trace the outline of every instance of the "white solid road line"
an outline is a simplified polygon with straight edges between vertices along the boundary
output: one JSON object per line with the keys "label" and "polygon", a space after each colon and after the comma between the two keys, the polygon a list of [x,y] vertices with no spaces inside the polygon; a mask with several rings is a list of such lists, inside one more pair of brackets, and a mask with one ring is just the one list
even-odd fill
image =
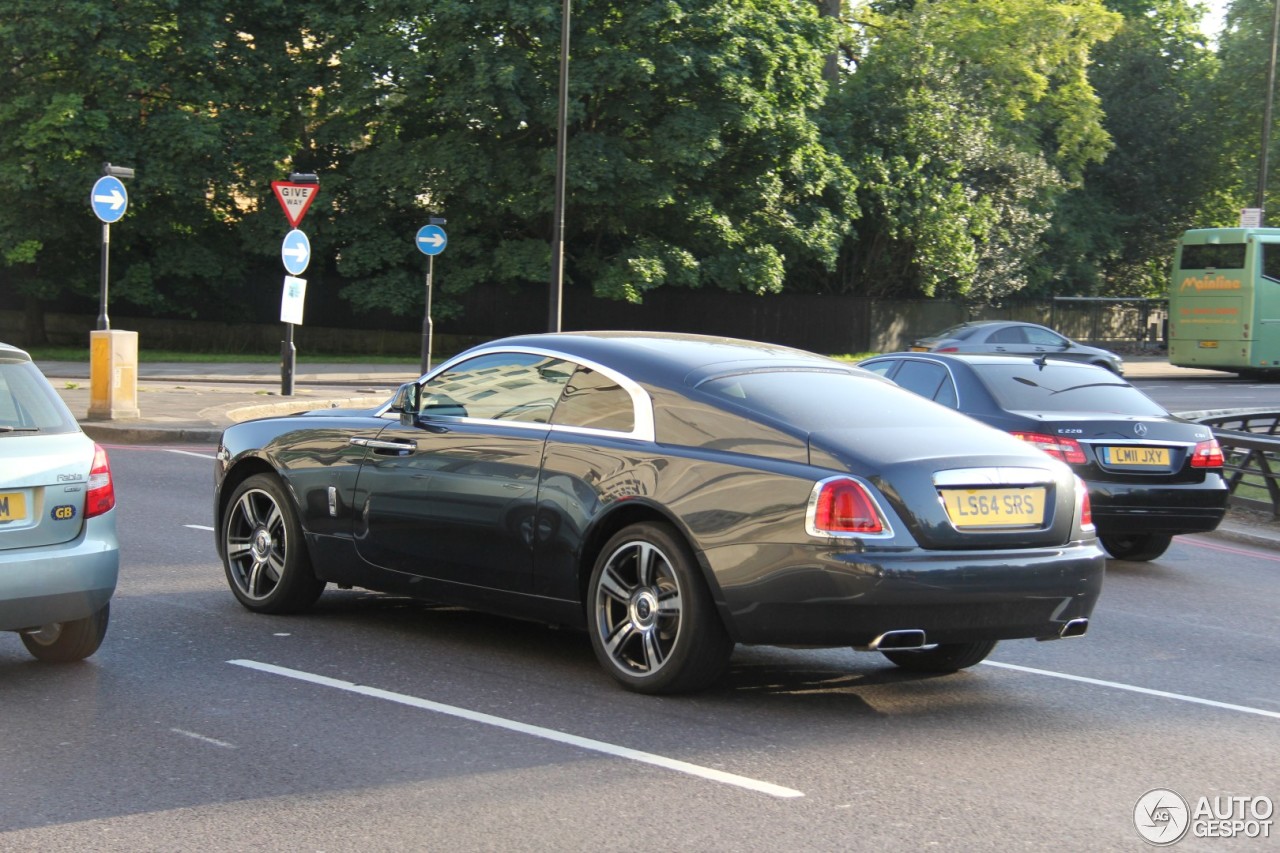
{"label": "white solid road line", "polygon": [[1017,665],[988,660],[981,662],[986,665],[1031,674],[1039,675],[1158,697],[1165,698],[1227,710],[1280,719],[1280,712],[1227,703],[1132,685]]}
{"label": "white solid road line", "polygon": [[161,448],[165,452],[181,455],[186,455],[198,458],[212,460],[216,460],[216,455],[169,448]]}
{"label": "white solid road line", "polygon": [[657,755],[470,710],[297,670],[243,659],[227,661],[231,664],[366,696],[372,697],[463,719],[651,765],[720,783],[734,786],[781,798],[804,797],[803,792],[761,781]]}

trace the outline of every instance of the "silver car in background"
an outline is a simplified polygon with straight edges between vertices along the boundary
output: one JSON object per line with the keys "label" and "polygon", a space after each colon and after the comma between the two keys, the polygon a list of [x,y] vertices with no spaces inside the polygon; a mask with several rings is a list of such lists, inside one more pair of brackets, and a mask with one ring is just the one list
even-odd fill
{"label": "silver car in background", "polygon": [[934,335],[914,341],[908,349],[919,352],[962,353],[989,353],[1032,356],[1048,355],[1055,358],[1084,362],[1107,368],[1117,375],[1123,375],[1123,360],[1119,355],[1104,349],[1076,342],[1047,327],[1031,323],[1012,321],[972,321],[953,326]]}
{"label": "silver car in background", "polygon": [[119,563],[114,484],[106,451],[83,433],[71,412],[25,351],[0,343],[0,631],[16,631],[29,652],[43,662],[79,661],[98,650],[107,630],[110,600],[116,587]]}

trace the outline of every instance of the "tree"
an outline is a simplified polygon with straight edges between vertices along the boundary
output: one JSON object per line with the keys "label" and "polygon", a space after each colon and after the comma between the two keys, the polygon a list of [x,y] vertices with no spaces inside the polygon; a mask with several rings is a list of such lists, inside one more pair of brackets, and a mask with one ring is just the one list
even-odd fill
{"label": "tree", "polygon": [[[280,221],[268,184],[293,170],[329,167],[340,144],[323,151],[315,137],[325,94],[335,74],[333,60],[370,10],[365,5],[318,1],[287,13],[283,0],[137,0],[120,4],[70,0],[55,14],[37,0],[1,0],[0,49],[6,58],[4,87],[13,95],[0,102],[0,192],[17,202],[0,212],[0,240],[5,288],[25,299],[37,318],[41,304],[66,295],[97,295],[99,227],[86,207],[86,196],[104,161],[136,167],[128,213],[112,233],[111,299],[159,314],[231,318],[244,316],[239,307],[262,287],[254,275],[277,251]],[[40,331],[34,319],[28,326],[37,343]]]}
{"label": "tree", "polygon": [[1065,188],[1079,181],[1087,164],[1102,159],[1109,146],[1098,101],[1086,77],[1090,50],[1112,35],[1120,20],[1095,0],[975,0],[963,2],[872,2],[854,10],[860,31],[856,62],[828,110],[828,125],[841,128],[844,153],[860,181],[858,200],[863,216],[845,256],[840,289],[870,295],[946,295],[991,299],[1022,290],[1032,280],[1039,238],[1047,228],[1055,199]]}
{"label": "tree", "polygon": [[1124,15],[1124,23],[1116,38],[1098,47],[1090,76],[1097,87],[1106,117],[1103,125],[1115,144],[1105,160],[1086,166],[1082,184],[1058,201],[1043,266],[1045,272],[1038,292],[1062,295],[1154,296],[1165,292],[1174,243],[1181,232],[1197,223],[1199,205],[1222,179],[1216,154],[1219,143],[1211,111],[1205,108],[1217,64],[1199,29],[1199,11],[1187,0],[1110,0],[1111,7]]}
{"label": "tree", "polygon": [[[832,266],[853,213],[848,204],[852,176],[824,142],[814,118],[828,89],[821,76],[834,31],[812,4],[778,0],[679,0],[623,6],[602,0],[576,3],[573,14],[566,228],[566,280],[613,298],[637,300],[656,286],[716,287],[760,293],[779,291],[791,265]],[[340,269],[351,282],[346,293],[358,307],[418,311],[416,279],[402,265],[404,237],[382,241],[370,232],[373,223],[395,214],[441,212],[449,219],[450,245],[444,291],[459,292],[480,281],[543,286],[549,279],[560,8],[555,0],[442,0],[411,16],[386,23],[364,41],[403,45],[368,70],[378,82],[378,112],[369,122],[367,144],[347,153],[341,168],[351,175],[383,176],[383,192],[345,197]],[[392,188],[397,172],[403,180],[397,197]]]}
{"label": "tree", "polygon": [[[1271,52],[1273,0],[1233,0],[1227,11],[1224,29],[1220,37],[1218,54],[1220,66],[1213,88],[1213,131],[1223,173],[1214,193],[1205,197],[1201,219],[1204,225],[1236,225],[1241,207],[1255,207],[1260,174],[1262,123],[1266,105],[1268,65]],[[1277,147],[1280,137],[1272,126],[1264,208],[1274,213],[1280,206],[1270,202],[1280,191],[1273,177],[1278,166]]]}

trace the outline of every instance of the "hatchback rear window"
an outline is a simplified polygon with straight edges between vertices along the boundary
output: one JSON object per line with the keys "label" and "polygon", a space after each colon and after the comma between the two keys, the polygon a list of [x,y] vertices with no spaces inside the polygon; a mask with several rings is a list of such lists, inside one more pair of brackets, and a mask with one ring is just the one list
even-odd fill
{"label": "hatchback rear window", "polygon": [[1065,412],[1093,411],[1150,416],[1165,416],[1166,411],[1140,391],[1104,369],[1077,365],[1050,363],[1042,367],[1032,360],[1023,364],[974,364],[975,371],[1003,409],[1010,411]]}
{"label": "hatchback rear window", "polygon": [[35,365],[27,361],[0,360],[0,439],[12,436],[36,433],[65,433],[78,431],[79,427],[64,403]]}

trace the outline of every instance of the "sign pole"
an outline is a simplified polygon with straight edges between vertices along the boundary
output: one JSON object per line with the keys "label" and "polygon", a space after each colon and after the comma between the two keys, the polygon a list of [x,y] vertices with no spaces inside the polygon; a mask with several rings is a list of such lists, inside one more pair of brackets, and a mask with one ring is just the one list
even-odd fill
{"label": "sign pole", "polygon": [[[271,186],[292,229],[285,237],[280,252],[287,274],[282,301],[282,316],[288,304],[289,316],[301,323],[301,302],[306,282],[292,277],[304,272],[310,260],[310,243],[306,235],[297,228],[319,191],[319,179],[315,173],[291,173],[289,181],[273,181]],[[281,396],[293,396],[295,383],[296,349],[294,342],[294,323],[282,317],[285,338],[281,343]],[[290,299],[291,291],[300,287],[297,303]]]}
{"label": "sign pole", "polygon": [[104,163],[102,175],[94,183],[89,193],[88,201],[92,211],[102,224],[100,276],[100,301],[96,329],[90,332],[90,388],[89,419],[138,418],[136,378],[137,370],[137,332],[111,330],[108,312],[110,236],[110,224],[120,220],[128,209],[128,193],[122,179],[131,179],[136,175],[133,168]]}
{"label": "sign pole", "polygon": [[110,223],[102,222],[102,231],[100,279],[100,308],[97,320],[97,330],[110,330],[109,320],[107,311],[108,299],[109,256],[110,236]]}
{"label": "sign pole", "polygon": [[293,339],[293,323],[284,323],[285,331],[285,337],[281,345],[281,375],[282,385],[281,392],[283,396],[292,396],[294,392],[294,377],[296,362],[296,349]]}
{"label": "sign pole", "polygon": [[425,281],[425,304],[422,328],[422,341],[420,367],[423,375],[431,369],[431,361],[433,341],[433,320],[431,310],[432,301],[434,256],[442,252],[447,244],[447,235],[440,226],[447,224],[445,218],[429,217],[429,224],[419,229],[415,236],[415,244],[420,251],[427,256],[427,269]]}
{"label": "sign pole", "polygon": [[431,311],[434,255],[428,255],[427,262],[427,270],[425,278],[425,310],[422,331],[421,373],[425,374],[430,371],[433,339],[433,320]]}

